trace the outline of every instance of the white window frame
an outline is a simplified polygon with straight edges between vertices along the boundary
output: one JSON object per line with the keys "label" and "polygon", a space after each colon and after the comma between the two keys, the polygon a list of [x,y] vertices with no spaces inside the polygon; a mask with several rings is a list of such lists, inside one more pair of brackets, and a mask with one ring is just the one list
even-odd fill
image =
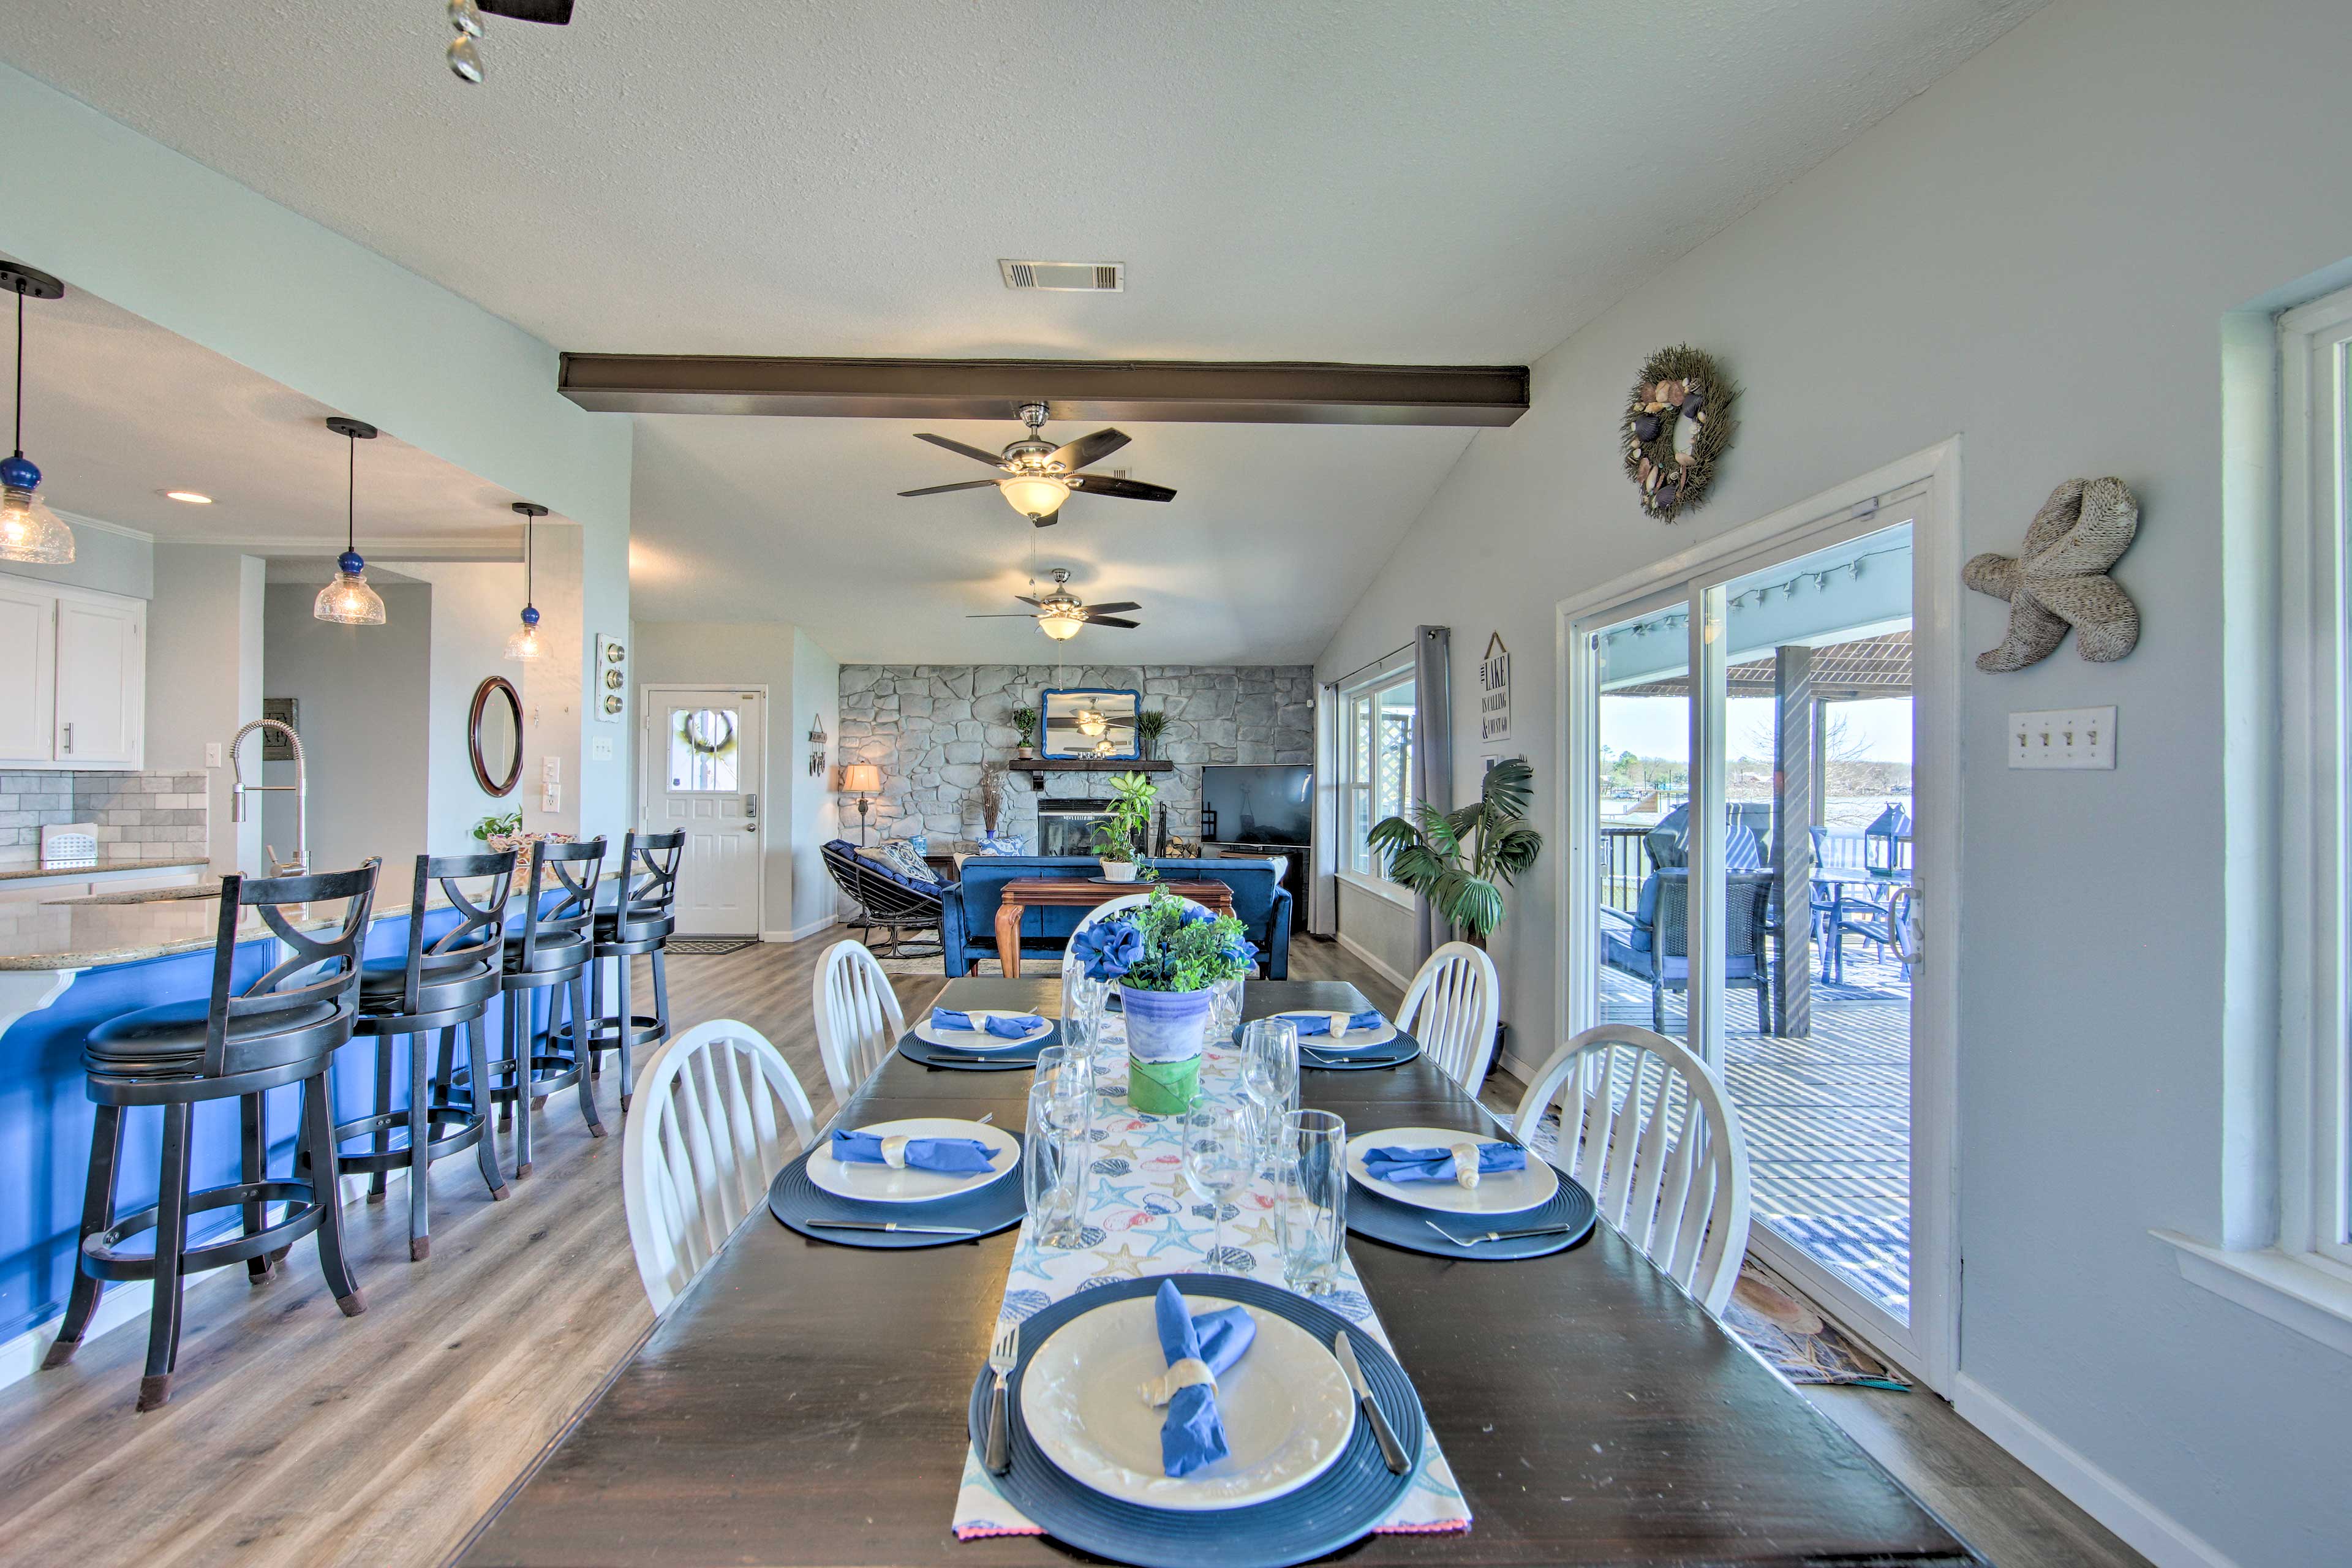
{"label": "white window frame", "polygon": [[[1370,792],[1373,782],[1356,778],[1354,723],[1358,702],[1376,700],[1381,692],[1414,679],[1415,665],[1412,648],[1401,651],[1339,689],[1338,720],[1335,867],[1339,879],[1369,893],[1409,907],[1414,902],[1411,894],[1391,879],[1375,864],[1370,870],[1358,870],[1354,862],[1361,843],[1350,831],[1358,792]],[[1409,757],[1402,791],[1408,805],[1412,798],[1412,770]]]}

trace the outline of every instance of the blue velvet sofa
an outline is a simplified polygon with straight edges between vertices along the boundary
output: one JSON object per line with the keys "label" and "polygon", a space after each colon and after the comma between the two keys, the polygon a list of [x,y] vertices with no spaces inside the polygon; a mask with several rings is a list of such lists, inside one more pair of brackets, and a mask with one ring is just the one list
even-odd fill
{"label": "blue velvet sofa", "polygon": [[[967,973],[974,961],[996,957],[994,921],[1005,883],[1015,880],[1098,878],[1099,862],[1087,857],[976,856],[963,859],[960,882],[944,889],[941,926],[946,973],[950,978]],[[1261,953],[1260,966],[1265,979],[1286,979],[1287,950],[1293,918],[1293,900],[1269,860],[1233,859],[1163,859],[1151,862],[1160,879],[1181,893],[1187,880],[1216,880],[1232,889],[1235,912]],[[1058,956],[1087,910],[1072,907],[1030,908],[1024,912],[1021,945],[1023,956]]]}

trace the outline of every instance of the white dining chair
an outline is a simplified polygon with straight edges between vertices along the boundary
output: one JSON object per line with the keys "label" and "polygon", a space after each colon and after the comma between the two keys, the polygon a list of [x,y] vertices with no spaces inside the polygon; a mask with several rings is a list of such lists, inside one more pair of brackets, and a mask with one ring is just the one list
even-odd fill
{"label": "white dining chair", "polygon": [[887,1058],[905,1031],[904,1016],[888,977],[872,953],[856,940],[843,940],[826,952],[820,962],[814,984],[814,1005],[821,1058],[836,1107],[845,1105]]}
{"label": "white dining chair", "polygon": [[1739,1122],[1713,1072],[1681,1044],[1649,1030],[1627,1025],[1602,1025],[1578,1035],[1554,1053],[1528,1087],[1514,1118],[1514,1133],[1528,1144],[1555,1099],[1561,1115],[1555,1162],[1593,1194],[1601,1216],[1708,1310],[1719,1314],[1731,1293],[1744,1257],[1750,1223],[1748,1163]]}
{"label": "white dining chair", "polygon": [[640,1278],[656,1316],[666,1310],[750,1214],[758,1211],[776,1173],[796,1151],[785,1135],[785,1123],[803,1149],[815,1138],[814,1111],[801,1084],[776,1047],[751,1027],[731,1019],[701,1024],[661,1047],[644,1069],[624,1137],[624,1206]]}
{"label": "white dining chair", "polygon": [[1479,1092],[1494,1053],[1501,1007],[1499,982],[1493,962],[1486,952],[1465,942],[1450,942],[1437,949],[1416,974],[1398,1013],[1396,1027],[1418,1039],[1427,1058],[1475,1098]]}

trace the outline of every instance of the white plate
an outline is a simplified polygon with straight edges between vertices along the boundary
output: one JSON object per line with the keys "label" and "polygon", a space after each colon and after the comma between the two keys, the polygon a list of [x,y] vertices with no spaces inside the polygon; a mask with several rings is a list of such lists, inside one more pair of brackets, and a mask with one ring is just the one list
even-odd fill
{"label": "white plate", "polygon": [[1371,1177],[1365,1168],[1365,1152],[1373,1147],[1442,1147],[1465,1141],[1482,1144],[1509,1142],[1500,1138],[1444,1129],[1409,1127],[1366,1132],[1350,1139],[1347,1149],[1347,1167],[1351,1177],[1369,1190],[1410,1205],[1436,1211],[1476,1215],[1507,1215],[1528,1211],[1549,1202],[1558,1190],[1558,1179],[1551,1166],[1530,1150],[1523,1171],[1484,1174],[1475,1188],[1465,1188],[1454,1181],[1395,1183]]}
{"label": "white plate", "polygon": [[[1302,1035],[1298,1041],[1301,1050],[1344,1052],[1360,1049],[1394,1039],[1398,1033],[1393,1024],[1383,1018],[1376,1028],[1365,1030],[1350,1030],[1312,1037]],[[1271,1015],[1276,1017],[1296,1018],[1298,1013]],[[1309,1016],[1317,1010],[1302,1010]]]}
{"label": "white plate", "polygon": [[[1270,1313],[1252,1310],[1257,1335],[1241,1360],[1219,1378],[1218,1407],[1231,1449],[1226,1458],[1181,1479],[1164,1475],[1160,1444],[1164,1410],[1145,1404],[1140,1388],[1167,1369],[1156,1330],[1155,1298],[1148,1295],[1117,1300],[1072,1319],[1053,1333],[1030,1359],[1021,1383],[1022,1413],[1031,1436],[1049,1459],[1081,1484],[1109,1496],[1150,1507],[1181,1510],[1227,1510],[1276,1498],[1303,1487],[1339,1459],[1354,1428],[1357,1405],[1350,1385],[1328,1349],[1298,1325]],[[1219,1299],[1186,1297],[1195,1315],[1234,1304]]]}
{"label": "white plate", "polygon": [[914,1118],[876,1123],[852,1130],[881,1136],[975,1139],[988,1145],[994,1157],[990,1172],[950,1173],[912,1169],[894,1170],[884,1164],[840,1162],[831,1153],[829,1133],[808,1160],[805,1169],[812,1183],[823,1191],[854,1201],[901,1204],[929,1202],[970,1193],[1009,1175],[1019,1163],[1019,1140],[993,1125],[945,1118]]}
{"label": "white plate", "polygon": [[[935,1028],[927,1012],[913,1031],[919,1039],[935,1046],[972,1052],[987,1052],[1015,1048],[1033,1044],[1053,1027],[1052,1022],[1038,1016],[1035,1028],[1022,1037],[1006,1038],[987,1033],[984,1027],[969,1031]],[[1013,1010],[974,1008],[959,1010],[978,1020],[992,1016],[1011,1017],[1024,1016]]]}

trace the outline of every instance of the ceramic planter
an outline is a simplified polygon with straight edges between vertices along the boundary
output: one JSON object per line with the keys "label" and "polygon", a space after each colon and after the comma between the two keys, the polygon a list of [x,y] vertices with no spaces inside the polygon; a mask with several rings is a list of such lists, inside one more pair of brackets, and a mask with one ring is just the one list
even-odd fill
{"label": "ceramic planter", "polygon": [[1122,985],[1120,991],[1129,1056],[1129,1101],[1134,1110],[1151,1115],[1177,1114],[1188,1109],[1197,1091],[1202,1055],[1213,1007],[1213,993],[1209,989],[1178,993],[1137,990]]}
{"label": "ceramic planter", "polygon": [[1133,862],[1099,859],[1099,863],[1105,880],[1116,883],[1131,883],[1137,879],[1137,868]]}

